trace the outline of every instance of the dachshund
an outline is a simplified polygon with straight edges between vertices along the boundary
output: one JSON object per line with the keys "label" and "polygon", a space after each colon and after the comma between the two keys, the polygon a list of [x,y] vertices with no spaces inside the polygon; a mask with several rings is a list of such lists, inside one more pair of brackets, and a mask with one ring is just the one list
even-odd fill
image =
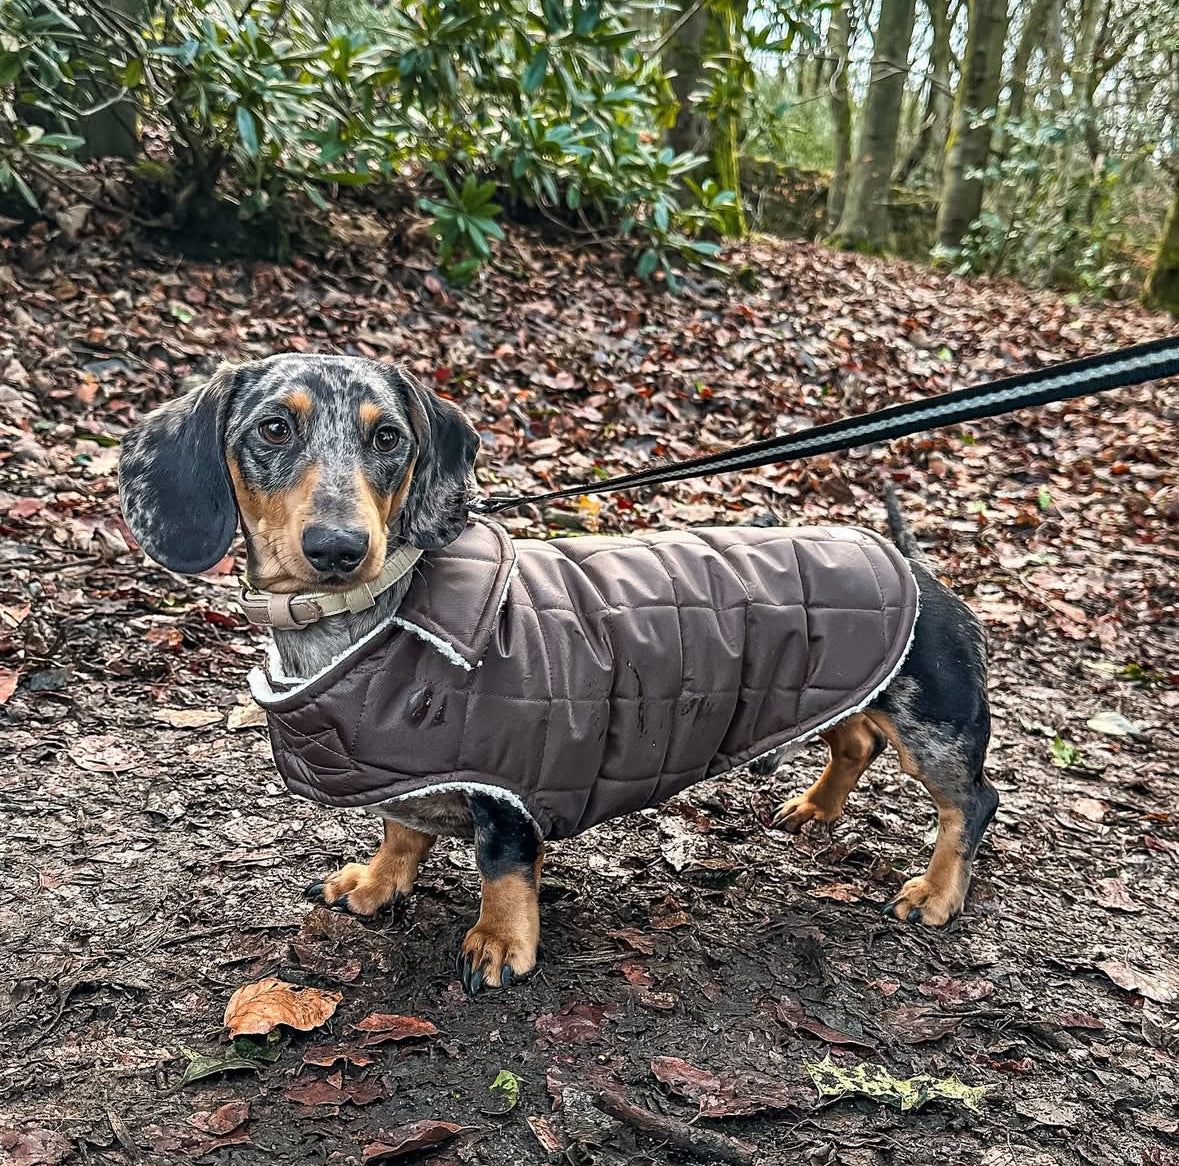
{"label": "dachshund", "polygon": [[[432,555],[453,543],[468,525],[479,436],[460,410],[393,365],[356,357],[284,354],[219,370],[207,384],[151,412],[125,436],[121,452],[120,489],[126,523],[147,556],[172,571],[193,575],[221,560],[240,526],[246,547],[248,587],[271,609],[275,673],[288,687],[321,673],[399,612],[416,572],[388,570],[399,553]],[[928,870],[908,880],[886,910],[901,920],[943,926],[962,911],[977,850],[999,798],[982,771],[990,734],[984,636],[978,620],[932,573],[889,495],[891,533],[915,580],[920,606],[908,651],[886,686],[863,707],[820,733],[831,754],[817,782],[779,807],[773,824],[795,833],[809,822],[832,824],[840,818],[848,796],[871,763],[891,744],[902,770],[925,785],[936,805],[940,825]],[[400,803],[367,807],[383,818],[384,839],[369,863],[350,863],[307,888],[308,897],[361,916],[371,916],[408,895],[437,835],[472,838],[482,885],[480,917],[461,944],[460,967],[466,990],[505,986],[536,968],[540,931],[538,892],[544,844],[534,821],[513,801],[482,791],[445,788]],[[310,623],[298,617],[305,594],[343,598],[336,613]],[[771,753],[749,768],[771,773],[779,757]],[[362,604],[346,599],[368,589]]]}

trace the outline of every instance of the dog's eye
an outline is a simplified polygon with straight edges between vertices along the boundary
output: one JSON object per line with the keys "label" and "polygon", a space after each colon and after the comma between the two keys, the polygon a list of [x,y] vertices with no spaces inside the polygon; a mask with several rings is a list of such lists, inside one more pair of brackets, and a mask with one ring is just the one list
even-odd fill
{"label": "dog's eye", "polygon": [[258,427],[258,431],[265,441],[274,445],[281,445],[286,443],[292,435],[292,429],[289,423],[281,418],[270,418],[261,422]]}
{"label": "dog's eye", "polygon": [[373,436],[373,445],[376,451],[382,453],[388,453],[392,451],[400,444],[402,435],[397,429],[391,426],[382,426],[376,430]]}

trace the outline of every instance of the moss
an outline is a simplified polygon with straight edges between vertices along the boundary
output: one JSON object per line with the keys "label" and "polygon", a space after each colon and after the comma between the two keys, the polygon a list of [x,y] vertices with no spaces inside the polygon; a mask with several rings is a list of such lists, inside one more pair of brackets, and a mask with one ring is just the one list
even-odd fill
{"label": "moss", "polygon": [[1164,228],[1157,254],[1145,288],[1143,299],[1148,305],[1161,308],[1179,317],[1179,188],[1177,188]]}

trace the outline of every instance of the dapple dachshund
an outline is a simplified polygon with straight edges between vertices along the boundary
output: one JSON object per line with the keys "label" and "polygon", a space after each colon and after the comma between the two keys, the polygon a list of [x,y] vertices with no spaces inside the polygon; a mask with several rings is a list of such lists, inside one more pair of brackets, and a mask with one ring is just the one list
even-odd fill
{"label": "dapple dachshund", "polygon": [[[350,356],[279,355],[219,371],[206,385],[153,411],[125,437],[119,483],[126,521],[145,552],[173,572],[199,573],[224,557],[239,526],[247,549],[247,612],[273,629],[272,662],[278,696],[339,667],[356,645],[392,635],[415,586],[432,595],[428,565],[441,562],[470,530],[491,540],[507,536],[468,522],[478,435],[456,406],[423,387],[399,367]],[[886,684],[854,711],[817,729],[831,752],[826,767],[811,788],[780,806],[773,823],[795,833],[810,821],[834,823],[866,768],[891,744],[904,772],[922,781],[936,803],[940,825],[928,870],[906,882],[887,910],[901,920],[942,926],[961,912],[981,838],[999,799],[982,770],[990,732],[983,633],[977,619],[924,565],[915,542],[890,500],[891,548],[912,588],[915,624]],[[384,840],[369,863],[350,863],[307,889],[310,898],[367,917],[409,895],[419,866],[439,834],[473,838],[482,889],[480,917],[461,945],[462,976],[468,991],[507,985],[536,967],[540,931],[537,889],[546,833],[521,802],[501,790],[445,781],[444,773],[410,797],[365,806],[384,818]],[[581,572],[597,553],[589,540],[506,541],[560,558],[557,568],[596,603],[612,579],[587,584]],[[425,687],[414,690],[404,726],[438,726],[433,739],[449,741],[460,733]],[[697,532],[610,543],[625,552],[679,556]],[[631,692],[640,714],[629,733],[644,734],[642,676],[621,657],[607,686]],[[515,568],[497,575],[500,604],[520,603],[530,579]],[[498,628],[488,632],[504,668],[524,645]],[[769,773],[781,750],[762,750],[760,761],[734,749],[725,756]],[[718,551],[702,543],[691,552],[717,577]],[[462,684],[496,672],[460,658]],[[455,650],[406,618],[399,621],[450,656]],[[678,781],[675,788],[725,768],[718,763]],[[708,692],[693,692],[694,707],[711,707]],[[591,773],[575,776],[585,790],[598,778]],[[705,534],[728,553],[720,529]],[[350,764],[337,745],[333,764]]]}

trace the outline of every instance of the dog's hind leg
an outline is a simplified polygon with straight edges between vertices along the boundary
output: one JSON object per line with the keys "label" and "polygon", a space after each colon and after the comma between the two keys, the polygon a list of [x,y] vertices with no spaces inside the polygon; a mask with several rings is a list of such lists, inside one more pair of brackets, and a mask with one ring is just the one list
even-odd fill
{"label": "dog's hind leg", "polygon": [[886,739],[865,714],[854,714],[821,735],[830,750],[830,758],[820,777],[806,792],[787,801],[779,808],[771,824],[796,834],[808,821],[834,822],[841,816],[847,798],[871,763],[885,747]]}
{"label": "dog's hind leg", "polygon": [[409,896],[420,864],[434,843],[436,837],[386,819],[384,823],[384,839],[370,863],[350,863],[320,882],[313,883],[305,892],[306,897],[357,915],[373,915],[389,903],[395,904]]}
{"label": "dog's hind leg", "polygon": [[536,968],[540,931],[538,893],[544,848],[527,816],[508,801],[491,795],[473,794],[469,798],[475,833],[476,862],[482,879],[480,920],[466,934],[459,956],[464,987],[472,994],[484,987],[504,987]]}
{"label": "dog's hind leg", "polygon": [[923,782],[937,806],[939,823],[933,854],[926,873],[908,880],[886,910],[903,920],[941,926],[957,915],[963,907],[972,872],[972,865],[984,832],[997,807],[1000,796],[984,775],[983,766],[990,734],[990,720],[986,690],[986,651],[981,627],[966,607],[919,565],[913,569],[921,591],[921,610],[912,647],[897,676],[865,713],[898,751],[902,770]]}

